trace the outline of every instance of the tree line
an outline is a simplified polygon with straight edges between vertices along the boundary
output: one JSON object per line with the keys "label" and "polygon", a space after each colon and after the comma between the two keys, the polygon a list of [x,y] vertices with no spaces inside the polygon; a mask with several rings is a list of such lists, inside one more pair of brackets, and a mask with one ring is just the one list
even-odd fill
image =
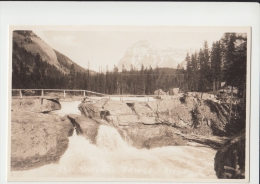
{"label": "tree line", "polygon": [[26,89],[75,89],[95,91],[100,93],[111,94],[130,94],[147,95],[154,94],[154,90],[161,89],[166,91],[172,88],[180,88],[183,92],[190,91],[195,91],[202,92],[219,90],[221,86],[221,82],[226,82],[226,86],[232,86],[236,87],[241,95],[245,95],[246,71],[246,65],[247,51],[246,44],[247,40],[246,37],[236,35],[235,33],[225,33],[222,39],[213,43],[210,49],[206,40],[203,46],[199,51],[191,54],[187,53],[186,59],[187,65],[186,69],[180,67],[180,64],[177,69],[169,68],[151,68],[153,67],[146,68],[142,65],[141,70],[131,66],[130,70],[126,70],[123,65],[121,72],[116,65],[112,71],[107,70],[103,72],[90,73],[88,69],[82,72],[76,71],[73,64],[69,66],[69,73],[64,73],[56,67],[42,60],[41,56],[38,54],[35,55],[20,46],[14,41],[13,45],[12,66],[12,88]]}
{"label": "tree line", "polygon": [[65,73],[61,70],[60,70],[55,66],[43,61],[39,53],[35,55],[28,51],[23,46],[19,46],[14,40],[13,46],[12,63],[12,89],[73,89],[88,90],[108,94],[132,94],[145,95],[154,94],[155,89],[162,89],[165,91],[173,87],[184,88],[187,82],[187,75],[185,69],[161,68],[151,68],[153,67],[145,68],[143,65],[140,70],[131,65],[131,70],[126,70],[122,65],[122,71],[119,71],[118,67],[115,65],[112,71],[107,70],[104,72],[96,72],[94,74],[87,69],[83,72],[77,72],[73,64],[70,65],[69,69],[70,73]]}
{"label": "tree line", "polygon": [[209,91],[214,91],[219,90],[221,86],[221,82],[225,82],[225,85],[235,87],[238,89],[238,95],[244,96],[246,92],[245,87],[246,83],[247,45],[247,40],[246,36],[238,35],[234,33],[225,33],[223,37],[219,41],[213,42],[211,49],[209,49],[207,41],[204,42],[203,48],[200,49],[199,52],[195,52],[190,55],[187,53],[185,60],[187,62],[188,84],[188,91],[198,91],[202,92]]}

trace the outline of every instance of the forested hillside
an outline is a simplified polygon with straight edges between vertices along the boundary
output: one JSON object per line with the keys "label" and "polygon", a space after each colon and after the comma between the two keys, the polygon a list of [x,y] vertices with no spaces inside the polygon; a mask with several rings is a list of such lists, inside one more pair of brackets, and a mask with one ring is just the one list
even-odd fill
{"label": "forested hillside", "polygon": [[[236,87],[239,91],[238,95],[245,96],[246,73],[247,39],[245,34],[226,33],[220,40],[213,43],[212,48],[209,48],[206,40],[203,47],[198,53],[194,52],[191,56],[188,53],[186,58],[187,66],[186,71],[178,65],[178,69],[168,68],[155,68],[142,66],[140,71],[133,66],[127,71],[123,65],[121,73],[115,65],[112,71],[95,72],[84,69],[59,52],[54,50],[57,58],[57,63],[52,63],[48,62],[48,57],[43,57],[43,54],[36,52],[36,53],[29,51],[30,46],[21,42],[17,43],[17,39],[13,39],[12,72],[12,88],[55,89],[84,89],[109,94],[153,94],[156,89],[161,89],[165,91],[171,88],[176,87],[180,88],[183,92],[190,91],[198,91],[202,92],[219,90],[221,82],[226,82],[226,85]],[[19,38],[23,36],[29,44],[34,41],[23,31]]]}
{"label": "forested hillside", "polygon": [[74,64],[68,65],[69,70],[68,74],[61,71],[54,66],[44,61],[38,53],[35,55],[27,51],[23,46],[19,46],[15,41],[13,44],[12,67],[12,88],[26,89],[85,89],[108,94],[153,94],[154,90],[161,88],[166,90],[171,87],[181,87],[184,83],[184,75],[178,75],[186,73],[184,72],[186,71],[167,68],[158,68],[154,69],[150,68],[148,69],[143,67],[139,70],[133,68],[129,71],[125,70],[118,72],[118,68],[114,67],[113,71],[109,71],[96,73],[87,70],[80,72],[76,72]]}

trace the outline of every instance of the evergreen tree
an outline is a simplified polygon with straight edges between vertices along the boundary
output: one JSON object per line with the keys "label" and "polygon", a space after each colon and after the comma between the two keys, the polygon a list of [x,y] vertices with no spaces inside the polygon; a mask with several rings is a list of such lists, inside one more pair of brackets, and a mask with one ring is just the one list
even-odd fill
{"label": "evergreen tree", "polygon": [[221,69],[221,52],[220,43],[217,41],[215,44],[214,41],[212,45],[211,60],[211,67],[213,86],[213,91],[216,90],[218,90],[220,86]]}
{"label": "evergreen tree", "polygon": [[[187,54],[185,60],[187,64],[187,68],[188,78],[189,84],[188,82],[188,87],[191,92],[192,86],[193,72],[193,68],[191,59],[188,53]],[[193,55],[192,56],[193,58]]]}
{"label": "evergreen tree", "polygon": [[76,82],[75,77],[75,69],[73,63],[70,67],[69,82],[69,89],[75,89],[75,80]]}

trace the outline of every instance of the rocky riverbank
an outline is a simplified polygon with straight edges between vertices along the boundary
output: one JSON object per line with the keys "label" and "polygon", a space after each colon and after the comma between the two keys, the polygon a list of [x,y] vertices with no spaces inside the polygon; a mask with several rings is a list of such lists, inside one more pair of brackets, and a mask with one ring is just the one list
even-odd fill
{"label": "rocky riverbank", "polygon": [[11,126],[11,170],[21,170],[34,168],[39,166],[58,161],[61,156],[66,150],[68,146],[68,134],[73,127],[69,120],[55,115],[45,114],[51,111],[56,110],[61,108],[59,102],[53,99],[49,100],[44,98],[42,103],[40,99],[12,99]]}
{"label": "rocky riverbank", "polygon": [[[155,145],[159,146],[184,144],[187,140],[209,145],[215,149],[219,148],[223,145],[226,138],[222,137],[225,133],[225,126],[227,123],[227,110],[224,104],[220,104],[208,99],[202,100],[198,98],[196,93],[189,93],[176,98],[166,99],[162,98],[154,101],[143,102],[137,101],[116,101],[105,99],[94,101],[89,100],[79,105],[79,109],[84,116],[88,118],[93,118],[102,120],[108,124],[124,131],[129,136],[136,147],[154,147]],[[154,143],[158,141],[158,145]]]}
{"label": "rocky riverbank", "polygon": [[[100,125],[105,125],[114,127],[125,142],[130,146],[140,149],[150,149],[169,146],[195,146],[212,148],[216,150],[219,150],[215,158],[215,168],[218,178],[227,178],[227,167],[234,167],[236,171],[230,178],[236,177],[238,172],[243,173],[245,170],[238,170],[233,163],[230,165],[225,155],[229,157],[234,157],[234,150],[238,151],[239,158],[239,168],[243,168],[243,149],[238,149],[237,142],[224,136],[226,132],[228,113],[227,105],[216,102],[210,98],[202,99],[198,98],[196,93],[188,93],[184,95],[178,95],[178,98],[160,98],[156,100],[144,102],[131,100],[125,101],[117,101],[106,99],[95,99],[83,101],[77,106],[82,115],[70,114],[59,116],[58,113],[48,113],[54,110],[59,110],[61,106],[57,99],[24,99],[13,99],[12,104],[11,141],[11,170],[22,170],[29,169],[52,163],[58,162],[68,147],[68,137],[72,135],[73,127],[76,127],[76,133],[83,136],[92,144],[97,145],[97,137]],[[63,102],[66,103],[74,103],[72,102]],[[245,144],[241,143],[242,147]]]}

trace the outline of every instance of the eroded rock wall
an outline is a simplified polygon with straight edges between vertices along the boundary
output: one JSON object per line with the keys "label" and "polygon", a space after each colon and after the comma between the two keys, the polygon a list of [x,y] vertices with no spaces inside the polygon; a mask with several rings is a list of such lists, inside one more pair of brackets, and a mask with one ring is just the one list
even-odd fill
{"label": "eroded rock wall", "polygon": [[[144,102],[140,102],[136,101],[130,102],[114,101],[106,99],[98,101],[95,103],[82,103],[79,105],[79,109],[85,117],[93,118],[94,117],[103,119],[113,126],[117,127],[120,126],[129,126],[135,124],[153,125],[162,124],[170,125],[180,129],[185,133],[193,133],[203,135],[214,135],[221,136],[225,135],[225,130],[228,119],[228,109],[226,105],[215,102],[211,99],[201,99],[200,93],[188,93],[183,95],[173,96],[169,99],[158,99],[154,101]],[[207,97],[207,94],[203,96]]]}

